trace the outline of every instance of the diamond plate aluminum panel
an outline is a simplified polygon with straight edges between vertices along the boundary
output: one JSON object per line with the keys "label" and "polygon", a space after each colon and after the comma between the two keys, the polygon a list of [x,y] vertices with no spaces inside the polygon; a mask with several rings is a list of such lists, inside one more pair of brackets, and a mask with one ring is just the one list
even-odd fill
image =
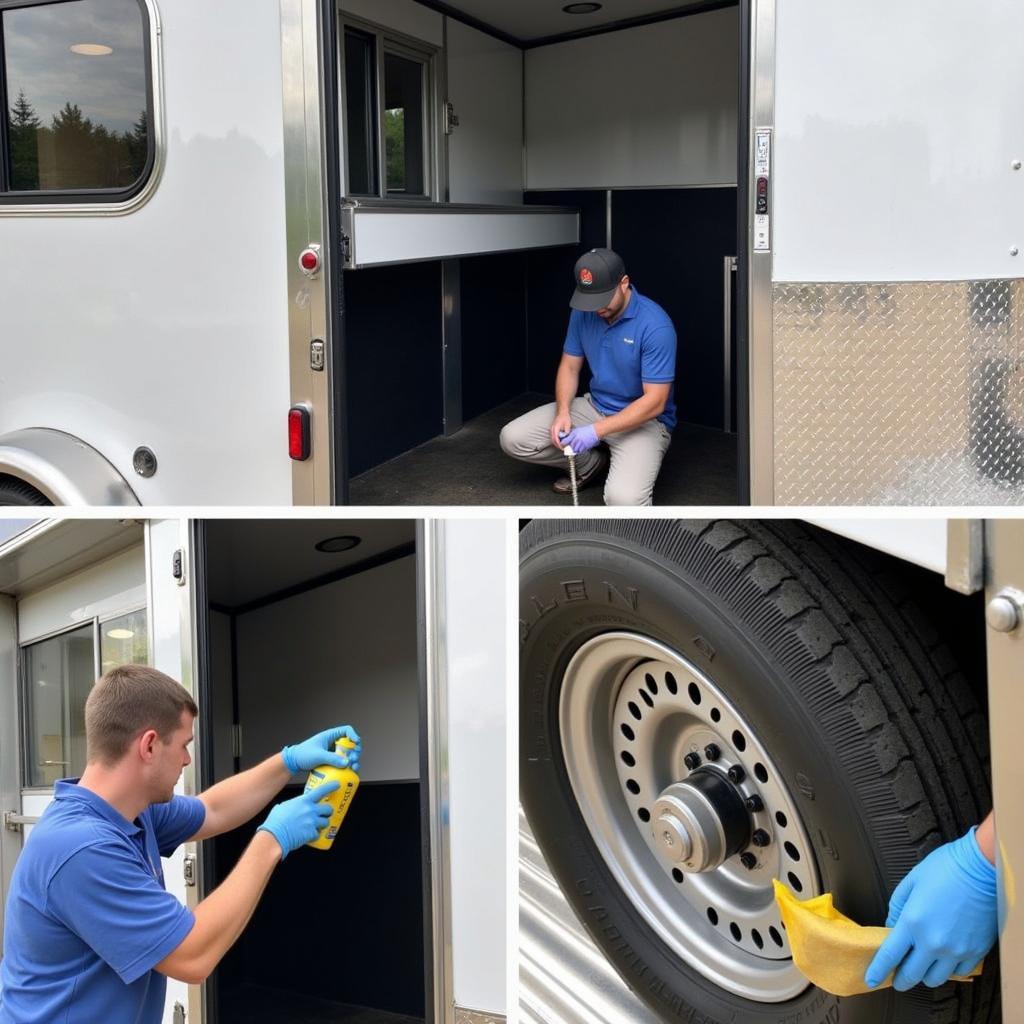
{"label": "diamond plate aluminum panel", "polygon": [[774,374],[774,463],[776,503],[787,505],[1024,505],[1024,281],[988,280],[971,282],[863,284],[778,284],[773,286]]}

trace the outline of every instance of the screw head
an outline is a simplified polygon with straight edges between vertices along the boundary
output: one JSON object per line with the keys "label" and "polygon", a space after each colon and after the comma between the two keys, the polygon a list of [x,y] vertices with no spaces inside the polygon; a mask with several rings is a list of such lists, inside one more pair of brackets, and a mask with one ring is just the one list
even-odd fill
{"label": "screw head", "polygon": [[758,829],[753,833],[752,840],[753,844],[758,847],[764,847],[770,844],[770,835],[763,829]]}
{"label": "screw head", "polygon": [[762,798],[757,794],[753,794],[746,799],[745,804],[747,810],[753,813],[762,811],[764,808],[764,804]]}
{"label": "screw head", "polygon": [[133,452],[133,467],[136,473],[144,478],[149,478],[156,474],[157,468],[157,459],[153,451],[149,448],[144,446],[140,446]]}
{"label": "screw head", "polygon": [[748,870],[754,870],[757,864],[756,856],[751,851],[745,851],[740,856],[740,863]]}
{"label": "screw head", "polygon": [[708,761],[716,761],[720,756],[721,752],[719,747],[716,744],[712,743],[706,746],[704,752]]}
{"label": "screw head", "polygon": [[1012,169],[1016,170],[1020,170],[1022,167],[1022,161],[1019,159],[1014,159],[1011,163]]}
{"label": "screw head", "polygon": [[689,752],[684,758],[684,764],[686,768],[692,771],[701,765],[701,758],[699,754],[695,752]]}
{"label": "screw head", "polygon": [[746,776],[743,767],[739,765],[734,765],[729,768],[727,773],[728,777],[734,784],[738,784],[742,782]]}
{"label": "screw head", "polygon": [[1009,589],[996,595],[989,603],[986,608],[986,620],[990,628],[997,632],[1006,633],[1012,632],[1020,626],[1024,615],[1024,604],[1020,598],[1024,597]]}

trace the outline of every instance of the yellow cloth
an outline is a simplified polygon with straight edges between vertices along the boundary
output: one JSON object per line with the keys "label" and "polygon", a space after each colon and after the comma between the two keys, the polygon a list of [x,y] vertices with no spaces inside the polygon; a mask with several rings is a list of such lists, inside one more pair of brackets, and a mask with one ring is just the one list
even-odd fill
{"label": "yellow cloth", "polygon": [[[875,926],[860,926],[835,909],[831,892],[803,901],[796,898],[784,884],[774,879],[775,898],[783,920],[795,964],[805,977],[821,989],[838,996],[850,996],[872,991],[864,981],[864,975],[872,959],[892,929]],[[892,986],[891,976],[878,986],[876,990]],[[971,974],[972,978],[981,973],[981,964]],[[968,981],[972,979],[956,977],[951,980]]]}

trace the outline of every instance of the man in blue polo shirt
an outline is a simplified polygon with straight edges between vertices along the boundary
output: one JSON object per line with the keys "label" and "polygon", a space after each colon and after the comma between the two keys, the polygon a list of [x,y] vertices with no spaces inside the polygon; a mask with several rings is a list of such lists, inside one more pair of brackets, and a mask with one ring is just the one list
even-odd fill
{"label": "man in blue polo shirt", "polygon": [[[677,334],[666,311],[632,287],[621,258],[610,249],[594,249],[578,260],[575,270],[576,289],[570,304],[573,309],[555,384],[555,402],[531,411],[503,427],[500,444],[507,454],[524,461],[565,468],[564,447],[571,447],[576,456],[579,487],[596,481],[609,461],[601,442],[611,454],[604,496],[607,505],[651,505],[654,485],[676,421],[673,393]],[[578,398],[579,376],[585,359],[592,373],[590,392]],[[571,486],[568,476],[554,482],[555,493],[568,494]]]}
{"label": "man in blue polo shirt", "polygon": [[[180,773],[191,760],[189,750],[197,708],[186,690],[164,674],[143,666],[122,666],[107,673],[92,689],[85,706],[87,766],[81,779],[57,782],[53,800],[30,835],[14,869],[6,909],[3,959],[0,963],[0,1023],[17,1024],[158,1024],[163,1018],[167,976],[192,984],[203,982],[241,933],[275,868],[288,853],[314,839],[330,818],[330,805],[318,802],[333,784],[276,805],[224,883],[191,911],[165,890],[161,860],[186,840],[212,837],[243,824],[267,805],[295,773],[328,763],[358,768],[359,738],[348,725],[328,730],[208,789],[198,799],[173,795]],[[333,742],[344,734],[358,743],[347,759],[334,753]]]}

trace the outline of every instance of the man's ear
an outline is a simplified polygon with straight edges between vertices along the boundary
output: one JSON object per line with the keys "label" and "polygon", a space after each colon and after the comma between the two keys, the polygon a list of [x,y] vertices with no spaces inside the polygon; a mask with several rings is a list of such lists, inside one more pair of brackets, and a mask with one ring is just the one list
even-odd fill
{"label": "man's ear", "polygon": [[160,739],[158,732],[153,729],[148,729],[141,734],[138,741],[138,748],[140,755],[144,762],[150,762],[153,758],[155,754],[155,748]]}
{"label": "man's ear", "polygon": [[630,284],[630,279],[628,275],[624,275],[620,282],[620,288],[625,292],[629,288]]}

